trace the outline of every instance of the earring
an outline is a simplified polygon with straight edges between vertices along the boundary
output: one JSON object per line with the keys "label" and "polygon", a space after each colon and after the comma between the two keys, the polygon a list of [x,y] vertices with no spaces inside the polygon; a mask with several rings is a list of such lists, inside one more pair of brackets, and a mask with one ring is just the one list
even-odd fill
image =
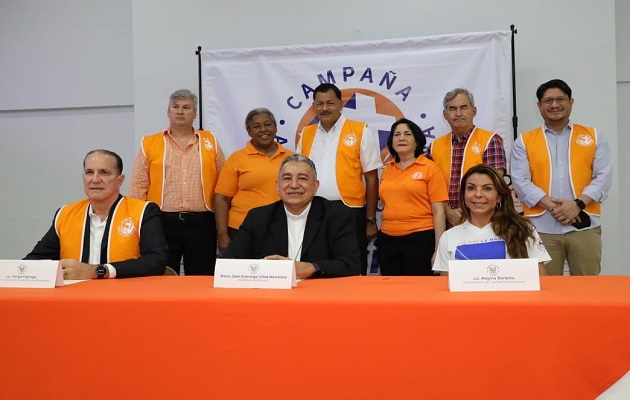
{"label": "earring", "polygon": [[501,201],[500,203],[499,201],[496,206],[496,207],[497,210],[501,209],[502,205]]}

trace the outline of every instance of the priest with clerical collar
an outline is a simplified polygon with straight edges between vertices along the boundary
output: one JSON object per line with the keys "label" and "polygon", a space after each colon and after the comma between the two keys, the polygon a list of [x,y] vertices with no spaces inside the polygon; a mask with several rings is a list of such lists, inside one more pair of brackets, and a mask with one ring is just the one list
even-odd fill
{"label": "priest with clerical collar", "polygon": [[308,158],[299,154],[292,154],[281,163],[277,180],[277,189],[281,200],[271,204],[253,209],[247,215],[236,236],[224,254],[223,258],[286,260],[295,260],[296,278],[329,277],[360,275],[361,266],[359,252],[353,227],[353,216],[346,208],[339,204],[315,195],[319,185],[314,163]]}

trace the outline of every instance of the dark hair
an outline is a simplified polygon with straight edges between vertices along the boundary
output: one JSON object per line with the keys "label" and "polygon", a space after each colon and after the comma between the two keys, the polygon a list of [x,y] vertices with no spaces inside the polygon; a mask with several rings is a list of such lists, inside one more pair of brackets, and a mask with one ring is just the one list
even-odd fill
{"label": "dark hair", "polygon": [[554,79],[540,85],[536,91],[536,96],[539,102],[541,101],[544,94],[547,90],[555,88],[559,89],[567,95],[571,100],[572,96],[572,91],[568,84],[562,80],[558,79]]}
{"label": "dark hair", "polygon": [[113,157],[115,160],[115,166],[118,173],[118,175],[122,174],[123,168],[123,163],[122,159],[119,155],[114,152],[108,150],[102,149],[96,149],[87,153],[83,161],[83,168],[85,168],[85,162],[88,157],[89,156],[93,154],[98,153],[104,154]]}
{"label": "dark hair", "polygon": [[426,138],[423,133],[421,128],[417,124],[410,120],[405,118],[401,118],[392,125],[387,141],[387,146],[391,155],[393,156],[396,162],[399,162],[400,160],[398,153],[394,150],[393,145],[393,136],[396,129],[400,124],[406,124],[412,132],[416,142],[416,147],[414,153],[414,157],[418,157],[419,155],[423,153],[426,142]]}
{"label": "dark hair", "polygon": [[464,175],[461,182],[459,198],[462,205],[463,216],[465,220],[470,220],[470,211],[465,204],[465,193],[467,181],[470,176],[474,174],[480,174],[489,176],[498,192],[501,198],[501,202],[497,204],[497,208],[491,218],[491,223],[494,233],[499,237],[504,240],[507,246],[507,251],[511,258],[528,258],[527,242],[530,238],[534,239],[534,227],[529,219],[518,214],[515,209],[511,191],[504,179],[496,169],[483,164],[479,164],[469,169]]}
{"label": "dark hair", "polygon": [[313,93],[313,100],[315,100],[315,97],[317,93],[324,93],[328,92],[332,90],[337,98],[342,101],[342,95],[341,91],[338,87],[333,84],[329,83],[323,83],[318,86],[315,89]]}

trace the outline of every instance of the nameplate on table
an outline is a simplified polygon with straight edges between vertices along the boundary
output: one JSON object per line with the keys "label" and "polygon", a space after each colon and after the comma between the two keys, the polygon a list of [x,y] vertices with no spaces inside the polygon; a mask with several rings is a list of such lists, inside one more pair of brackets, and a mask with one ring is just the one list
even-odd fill
{"label": "nameplate on table", "polygon": [[531,258],[527,259],[500,259],[478,260],[449,260],[448,265],[449,271],[448,278],[450,291],[455,292],[513,291],[540,291],[540,283],[538,263],[537,259]]}
{"label": "nameplate on table", "polygon": [[290,289],[297,286],[294,264],[293,260],[274,260],[252,259],[224,259],[218,258],[216,262],[214,278],[214,287],[223,288],[252,288],[275,289]]}
{"label": "nameplate on table", "polygon": [[63,274],[58,260],[0,260],[0,287],[23,288],[53,288],[56,286],[64,286]]}

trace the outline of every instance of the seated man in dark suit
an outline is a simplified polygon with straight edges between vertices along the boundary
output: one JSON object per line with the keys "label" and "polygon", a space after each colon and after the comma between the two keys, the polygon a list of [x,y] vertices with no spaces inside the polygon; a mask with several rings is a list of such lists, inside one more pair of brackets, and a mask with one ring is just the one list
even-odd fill
{"label": "seated man in dark suit", "polygon": [[58,259],[63,270],[64,279],[120,278],[164,274],[167,257],[167,247],[161,224],[161,213],[157,204],[120,195],[120,188],[124,180],[122,159],[115,153],[107,150],[93,150],[88,153],[84,160],[83,184],[87,198],[60,208],[55,215],[52,226],[25,259]]}
{"label": "seated man in dark suit", "polygon": [[319,187],[315,166],[311,160],[299,154],[293,154],[282,161],[278,176],[277,187],[281,200],[268,205],[252,209],[247,215],[237,234],[224,254],[223,258],[231,258],[285,260],[295,260],[296,277],[304,279],[314,277],[339,277],[359,274],[361,266],[360,257],[355,234],[353,230],[354,225],[352,213],[345,206],[314,195]]}

